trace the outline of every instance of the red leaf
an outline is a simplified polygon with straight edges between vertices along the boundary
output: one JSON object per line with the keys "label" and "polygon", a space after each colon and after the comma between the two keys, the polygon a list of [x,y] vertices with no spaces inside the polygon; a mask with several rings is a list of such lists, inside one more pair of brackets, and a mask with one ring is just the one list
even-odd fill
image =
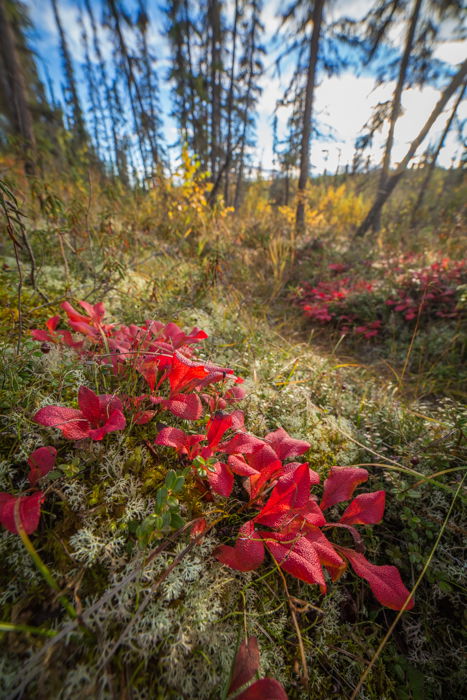
{"label": "red leaf", "polygon": [[319,506],[317,502],[311,498],[310,498],[308,502],[296,513],[302,516],[307,522],[315,527],[322,527],[325,523],[325,517]]}
{"label": "red leaf", "polygon": [[32,329],[31,332],[31,336],[36,340],[40,342],[57,342],[56,340],[56,336],[52,337],[47,331],[40,329]]}
{"label": "red leaf", "polygon": [[158,434],[153,444],[173,447],[180,452],[185,451],[185,446],[187,435],[183,430],[171,427],[164,427]]}
{"label": "red leaf", "polygon": [[169,380],[172,393],[177,393],[191,382],[196,386],[198,382],[197,380],[202,379],[208,374],[208,372],[204,365],[195,363],[185,358],[179,353],[174,353],[171,369],[169,375]]}
{"label": "red leaf", "polygon": [[178,454],[185,455],[189,454],[191,448],[207,437],[201,434],[193,435],[189,435],[180,429],[170,427],[166,427],[161,430],[156,438],[154,444],[172,447],[177,450]]}
{"label": "red leaf", "polygon": [[371,493],[364,493],[357,496],[349,505],[340,519],[339,523],[345,523],[349,525],[362,524],[375,524],[380,522],[383,518],[385,505],[385,491],[378,491]]}
{"label": "red leaf", "polygon": [[126,426],[126,420],[123,414],[120,410],[113,410],[108,419],[104,424],[104,425],[96,429],[90,430],[88,431],[88,435],[91,439],[96,440],[101,440],[107,433],[119,430],[123,430]]}
{"label": "red leaf", "polygon": [[281,460],[276,460],[266,466],[261,472],[256,473],[250,477],[250,487],[249,491],[250,495],[250,500],[254,499],[258,495],[265,484],[275,477],[277,478],[278,474],[282,473],[283,466]]}
{"label": "red leaf", "polygon": [[216,493],[225,497],[230,496],[233,487],[234,477],[232,472],[226,463],[217,462],[211,467],[216,470],[213,472],[209,470],[207,476],[211,489]]}
{"label": "red leaf", "polygon": [[[279,481],[282,482],[289,473],[293,473],[304,463],[296,462],[289,462],[283,466],[283,475],[281,476]],[[310,485],[315,485],[319,484],[320,480],[319,474],[310,468],[309,470],[310,476]]]}
{"label": "red leaf", "polygon": [[310,448],[310,444],[307,442],[295,439],[289,436],[287,432],[282,428],[277,429],[277,430],[266,435],[265,439],[272,447],[276,453],[280,460],[284,460],[291,457],[295,457],[304,453]]}
{"label": "red leaf", "polygon": [[277,455],[273,448],[267,444],[263,444],[261,447],[253,452],[248,459],[249,464],[257,471],[261,471],[268,467],[272,464],[277,462]]}
{"label": "red leaf", "polygon": [[342,559],[336,551],[333,545],[322,532],[322,531],[316,528],[309,528],[305,537],[316,551],[320,560],[321,564],[332,570],[337,570],[341,571],[346,565],[345,561]]}
{"label": "red leaf", "polygon": [[263,446],[265,442],[247,433],[239,433],[225,443],[220,444],[219,449],[229,454],[251,454]]}
{"label": "red leaf", "polygon": [[235,403],[240,401],[244,398],[246,394],[246,390],[241,387],[234,386],[226,392],[224,396],[225,400],[229,403]]}
{"label": "red leaf", "polygon": [[231,414],[224,414],[219,412],[212,416],[208,423],[207,430],[207,439],[210,447],[213,448],[217,446],[227,430],[232,427],[233,419]]}
{"label": "red leaf", "polygon": [[89,318],[79,313],[73,308],[69,302],[62,302],[61,306],[65,311],[67,315],[69,320],[73,322],[82,322],[87,323],[89,322]]}
{"label": "red leaf", "polygon": [[49,331],[54,331],[57,327],[60,321],[60,316],[57,315],[48,319],[45,324]]}
{"label": "red leaf", "polygon": [[253,522],[249,521],[240,528],[237,540],[234,547],[221,545],[214,550],[214,556],[222,563],[234,569],[242,571],[249,571],[257,568],[262,562],[264,558],[264,547],[263,542],[259,534],[255,531]]}
{"label": "red leaf", "polygon": [[149,387],[151,392],[153,391],[155,386],[158,372],[160,366],[158,362],[152,359],[151,360],[142,362],[143,363],[138,364],[137,369],[144,378],[147,383]]}
{"label": "red leaf", "polygon": [[31,454],[28,459],[28,464],[30,467],[28,478],[31,484],[35,485],[39,479],[46,475],[50,471],[54,468],[57,454],[57,450],[53,446],[40,447]]}
{"label": "red leaf", "polygon": [[92,390],[85,386],[80,386],[78,393],[78,405],[84,417],[92,424],[98,424],[100,417],[101,411],[99,399],[97,395]]}
{"label": "red leaf", "polygon": [[170,411],[175,416],[189,420],[196,420],[200,418],[202,414],[202,406],[200,398],[197,394],[179,394],[161,402],[163,408]]}
{"label": "red leaf", "polygon": [[260,512],[255,519],[256,522],[272,527],[276,526],[278,520],[285,514],[293,509],[302,507],[308,502],[310,494],[310,476],[308,464],[304,463],[293,472],[283,477],[273,490],[270,497]]}
{"label": "red leaf", "polygon": [[264,678],[257,681],[244,691],[234,698],[237,700],[288,700],[288,697],[282,685],[276,680],[268,678]]}
{"label": "red leaf", "polygon": [[134,417],[134,423],[138,425],[144,425],[148,423],[154,416],[156,412],[154,411],[148,410],[144,410],[146,411],[137,412]]}
{"label": "red leaf", "polygon": [[368,479],[368,473],[365,469],[353,467],[345,467],[335,466],[331,468],[330,474],[324,483],[324,489],[322,499],[320,506],[323,510],[342,501],[350,499],[357,485]]}
{"label": "red leaf", "polygon": [[197,518],[192,525],[190,531],[190,537],[194,538],[201,534],[205,532],[207,528],[207,523],[205,518]]}
{"label": "red leaf", "polygon": [[98,323],[102,320],[105,315],[105,310],[104,303],[100,302],[94,305],[94,306],[85,301],[78,301],[79,304],[84,308],[86,312],[92,320]]}
{"label": "red leaf", "polygon": [[49,427],[55,427],[62,431],[65,438],[73,440],[79,440],[88,437],[88,432],[90,427],[88,421],[84,419],[81,410],[58,406],[46,406],[38,411],[32,419],[37,423]]}
{"label": "red leaf", "polygon": [[228,694],[232,694],[247,683],[252,680],[259,668],[260,658],[257,638],[251,635],[248,640],[241,643],[235,658],[231,682],[228,690]]}
{"label": "red leaf", "polygon": [[290,533],[262,533],[264,540],[266,546],[282,569],[286,571],[295,577],[310,584],[319,584],[321,591],[326,593],[326,585],[319,557],[317,551],[310,541],[305,537],[295,536]]}
{"label": "red leaf", "polygon": [[[362,554],[340,546],[336,548],[348,559],[353,569],[357,575],[363,578],[368,582],[373,593],[378,601],[383,605],[394,610],[401,610],[410,593],[403,583],[399,571],[395,566],[389,565],[378,566],[371,563]],[[413,608],[414,602],[413,597],[406,609],[409,610]]]}
{"label": "red leaf", "polygon": [[255,469],[250,466],[243,457],[239,457],[235,455],[230,455],[228,458],[228,463],[233,473],[242,476],[248,476],[257,475],[258,473]]}
{"label": "red leaf", "polygon": [[7,529],[14,534],[18,534],[15,519],[15,508],[18,507],[18,513],[22,526],[27,534],[33,533],[38,527],[40,516],[40,507],[45,498],[44,493],[40,491],[28,496],[15,496],[5,493],[0,493],[0,523]]}
{"label": "red leaf", "polygon": [[[121,401],[119,397],[114,394],[104,394],[97,397],[99,402],[100,415],[99,419],[100,421],[108,419],[111,414],[116,410],[123,412],[123,406]],[[135,397],[142,400],[145,398],[143,394],[141,397]]]}

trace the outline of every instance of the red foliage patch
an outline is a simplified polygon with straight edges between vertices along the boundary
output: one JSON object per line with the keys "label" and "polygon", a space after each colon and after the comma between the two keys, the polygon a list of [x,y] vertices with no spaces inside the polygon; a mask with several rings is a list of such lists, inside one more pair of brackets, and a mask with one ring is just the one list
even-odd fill
{"label": "red foliage patch", "polygon": [[[229,369],[195,359],[192,346],[208,336],[196,327],[188,335],[175,325],[150,320],[141,326],[119,326],[104,323],[104,305],[79,302],[85,313],[79,313],[66,301],[62,306],[66,312],[71,329],[82,337],[78,341],[67,331],[57,331],[59,317],[50,318],[46,331],[33,330],[33,338],[69,345],[86,361],[110,365],[116,377],[136,379],[134,396],[98,395],[84,385],[78,390],[78,408],[48,405],[37,412],[33,420],[41,425],[58,428],[65,438],[101,440],[110,433],[126,428],[125,410],[134,424],[144,426],[162,410],[188,421],[198,421],[198,432],[190,433],[178,427],[165,426],[159,430],[154,444],[172,448],[192,465],[197,483],[208,484],[212,492],[226,498],[231,496],[237,476],[248,498],[240,508],[248,513],[248,519],[241,526],[234,546],[221,545],[214,551],[218,560],[236,570],[249,571],[261,566],[267,550],[277,565],[295,577],[312,584],[318,584],[323,594],[327,587],[325,572],[336,581],[350,562],[355,572],[368,581],[377,599],[384,605],[399,609],[409,595],[395,567],[370,564],[361,553],[363,542],[354,525],[379,523],[383,516],[385,497],[384,491],[360,494],[352,500],[337,523],[328,523],[324,511],[332,506],[351,499],[357,486],[369,478],[366,469],[334,466],[325,481],[320,506],[311,489],[319,484],[320,478],[305,462],[292,461],[310,449],[309,442],[292,438],[281,426],[261,438],[247,432],[242,411],[223,412],[227,405],[243,398],[245,392],[237,385],[243,381]],[[326,321],[336,317],[332,304],[339,303],[351,294],[372,291],[373,284],[344,277],[320,283],[306,291],[315,304],[303,307],[310,317]],[[38,525],[42,491],[30,496],[12,496],[2,493],[0,522],[13,531],[12,509],[18,501],[26,531],[32,532]],[[53,467],[56,453],[53,448],[39,448],[30,457],[30,477],[33,484]],[[273,680],[263,679],[248,687],[239,697],[284,697]],[[334,528],[344,528],[352,534],[358,551],[341,547],[329,540],[326,533]],[[240,648],[233,691],[253,678],[243,659],[246,649]],[[355,331],[369,337],[379,332],[380,321],[358,326],[355,319],[342,315],[339,322],[355,325]],[[201,534],[208,525],[201,517],[193,526],[192,537]],[[344,266],[334,265],[329,268],[337,275],[344,271]],[[207,420],[200,421],[207,408]]]}

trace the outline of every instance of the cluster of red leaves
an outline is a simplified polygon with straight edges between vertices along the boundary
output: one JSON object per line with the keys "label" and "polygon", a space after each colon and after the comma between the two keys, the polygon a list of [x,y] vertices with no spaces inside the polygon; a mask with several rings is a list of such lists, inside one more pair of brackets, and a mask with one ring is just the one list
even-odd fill
{"label": "cluster of red leaves", "polygon": [[122,403],[118,397],[110,395],[97,395],[89,388],[81,386],[78,392],[78,401],[79,409],[49,405],[39,410],[34,417],[34,421],[41,425],[58,428],[66,439],[79,440],[89,438],[93,440],[102,440],[107,433],[125,429],[126,421],[122,411]]}
{"label": "cluster of red leaves", "polygon": [[79,301],[87,315],[80,314],[67,301],[62,304],[72,330],[83,337],[77,341],[68,330],[56,330],[60,320],[59,315],[48,320],[46,330],[32,330],[32,337],[44,343],[63,344],[75,350],[82,359],[112,366],[113,372],[121,378],[127,373],[136,370],[144,380],[147,391],[136,396],[97,396],[82,386],[78,397],[79,409],[49,406],[42,409],[35,417],[36,422],[61,429],[65,437],[76,439],[88,437],[99,441],[108,432],[125,428],[124,407],[132,414],[133,422],[143,424],[152,419],[156,413],[154,406],[187,420],[198,420],[203,412],[202,401],[211,409],[226,407],[227,403],[239,400],[244,395],[240,387],[232,387],[223,399],[217,391],[209,392],[211,386],[230,378],[234,384],[242,383],[242,379],[234,376],[233,371],[205,362],[197,362],[192,359],[192,345],[206,338],[207,334],[196,327],[187,335],[176,324],[147,321],[143,326],[104,324],[105,309],[102,302],[93,306],[83,301]]}
{"label": "cluster of red leaves", "polygon": [[459,313],[457,306],[457,288],[463,283],[467,282],[466,275],[466,261],[454,262],[444,258],[441,262],[434,263],[428,267],[418,269],[403,277],[394,298],[387,299],[385,303],[397,312],[402,314],[405,320],[410,321],[419,318],[456,318]]}
{"label": "cluster of red leaves", "polygon": [[[318,585],[324,594],[327,588],[323,568],[335,582],[350,563],[356,574],[367,580],[379,603],[400,610],[409,595],[396,567],[372,565],[363,555],[363,541],[355,526],[379,523],[383,517],[385,492],[362,493],[352,500],[337,522],[328,522],[324,513],[330,507],[352,498],[355,488],[369,477],[366,469],[334,466],[325,482],[321,502],[311,492],[311,487],[319,485],[320,477],[306,462],[293,461],[309,449],[309,443],[292,438],[282,427],[259,438],[247,432],[242,411],[223,412],[227,406],[243,398],[244,392],[238,385],[242,380],[234,375],[232,370],[194,359],[191,345],[208,336],[196,327],[187,335],[177,325],[148,321],[142,326],[118,326],[104,323],[105,310],[102,303],[94,305],[79,301],[87,315],[80,314],[67,302],[62,304],[73,332],[81,337],[77,339],[69,330],[58,330],[59,318],[50,319],[45,330],[32,330],[33,338],[44,343],[58,343],[72,348],[83,360],[109,364],[119,379],[131,371],[146,385],[146,392],[134,395],[97,395],[89,388],[81,386],[78,393],[78,408],[47,406],[39,410],[32,419],[40,425],[57,428],[69,440],[101,440],[109,433],[125,429],[128,419],[137,424],[147,424],[161,409],[185,420],[198,421],[206,409],[209,420],[203,422],[203,432],[189,433],[174,427],[161,428],[154,444],[173,448],[193,465],[197,480],[205,478],[213,494],[231,498],[236,476],[240,477],[249,501],[240,505],[240,512],[248,512],[249,518],[240,528],[235,546],[219,546],[214,554],[224,564],[242,571],[254,570],[263,562],[266,549],[283,570],[306,582]],[[38,491],[30,495],[0,494],[0,522],[13,533],[19,521],[28,534],[37,529],[44,492]],[[54,467],[56,448],[42,447],[29,457],[29,479],[33,487]],[[335,528],[344,529],[352,535],[355,549],[332,543],[325,534]],[[334,291],[322,288],[323,298],[334,298]],[[200,519],[197,532],[203,532],[203,523]]]}
{"label": "cluster of red leaves", "polygon": [[[324,513],[328,508],[351,498],[357,485],[367,480],[368,472],[362,468],[334,467],[325,482],[321,503],[310,493],[311,487],[319,484],[320,476],[304,462],[290,461],[307,451],[310,444],[290,437],[282,427],[261,439],[246,432],[242,411],[229,414],[219,412],[212,416],[204,434],[188,434],[179,429],[166,427],[157,436],[155,444],[169,446],[196,465],[200,456],[208,466],[207,478],[212,491],[226,497],[231,496],[235,475],[241,476],[249,501],[246,507],[252,517],[240,527],[235,546],[221,545],[215,552],[216,557],[224,564],[241,571],[254,570],[263,562],[266,548],[281,568],[297,578],[312,584],[318,584],[324,594],[327,588],[323,570],[323,566],[334,581],[340,577],[349,562],[356,573],[367,580],[378,602],[393,609],[401,609],[409,594],[396,567],[372,565],[363,555],[363,542],[354,525],[379,523],[384,515],[385,491],[361,494],[352,500],[337,523],[327,521]],[[331,543],[323,532],[337,527],[350,531],[356,546],[356,550]]]}
{"label": "cluster of red leaves", "polygon": [[[203,401],[209,409],[214,411],[242,399],[245,392],[237,385],[244,380],[234,376],[232,370],[192,359],[192,345],[208,337],[205,332],[195,327],[188,335],[175,324],[148,321],[142,326],[120,326],[104,323],[105,307],[101,302],[95,305],[79,301],[86,314],[79,313],[67,301],[62,304],[71,330],[58,328],[61,321],[60,316],[54,316],[46,322],[46,329],[31,330],[32,338],[41,342],[43,351],[48,352],[51,343],[68,347],[77,353],[82,360],[111,365],[114,373],[121,379],[128,373],[136,370],[148,391],[135,396],[103,394],[98,395],[85,385],[78,390],[78,408],[52,405],[43,407],[33,416],[33,420],[40,425],[57,428],[66,439],[75,441],[87,439],[100,441],[109,433],[126,429],[127,417],[135,424],[147,424],[160,411],[170,411],[173,415],[189,420],[198,420],[203,414]],[[41,490],[30,495],[0,493],[0,524],[12,532],[18,533],[17,522],[21,523],[27,534],[34,532],[39,524],[41,504],[45,497]],[[57,452],[54,447],[41,447],[30,455],[28,462],[30,467],[29,480],[32,487],[54,467]],[[220,392],[211,387],[221,384]]]}
{"label": "cluster of red leaves", "polygon": [[[335,325],[345,334],[352,333],[359,334],[368,339],[379,335],[384,328],[384,321],[380,318],[370,321],[359,319],[358,314],[348,310],[357,295],[367,294],[371,297],[389,281],[386,277],[396,274],[396,293],[385,301],[386,306],[401,314],[407,322],[419,318],[428,319],[435,318],[456,318],[459,313],[457,306],[459,285],[466,283],[466,261],[455,262],[446,258],[429,266],[407,272],[407,265],[414,262],[413,256],[393,261],[379,271],[379,284],[361,279],[353,279],[349,276],[340,277],[341,274],[348,271],[348,266],[338,263],[328,265],[328,269],[334,274],[333,280],[320,281],[315,284],[303,283],[295,299],[302,308],[305,316],[315,322]],[[379,310],[379,315],[385,317],[384,308]],[[394,277],[389,284],[394,285]]]}
{"label": "cluster of red leaves", "polygon": [[[313,321],[324,323],[332,323],[336,325],[346,334],[353,331],[363,335],[367,338],[373,337],[379,333],[381,321],[377,320],[367,324],[360,321],[356,315],[346,312],[346,303],[349,297],[364,293],[371,293],[374,287],[372,283],[362,280],[353,280],[348,276],[342,278],[338,278],[328,281],[320,281],[314,286],[305,282],[300,289],[298,302],[302,308],[305,315]],[[328,266],[333,271],[338,274],[347,270],[346,265],[333,264]]]}

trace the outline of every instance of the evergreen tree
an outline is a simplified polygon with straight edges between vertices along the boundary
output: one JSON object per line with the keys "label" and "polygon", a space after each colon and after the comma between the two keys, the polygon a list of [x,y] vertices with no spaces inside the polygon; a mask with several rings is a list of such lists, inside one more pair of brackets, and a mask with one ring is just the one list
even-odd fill
{"label": "evergreen tree", "polygon": [[15,22],[14,11],[20,10],[19,5],[15,7],[5,0],[0,0],[0,106],[2,113],[6,115],[10,122],[13,131],[20,140],[22,149],[26,173],[32,176],[35,172],[36,144],[30,100],[25,75],[25,70],[20,58],[20,54],[18,50],[18,37],[22,35],[17,14]]}
{"label": "evergreen tree", "polygon": [[[388,123],[388,130],[375,202],[384,196],[389,179],[396,125],[401,113],[401,103],[404,88],[409,85],[422,85],[429,80],[440,79],[442,75],[439,63],[433,59],[434,48],[442,35],[443,23],[459,17],[462,10],[462,3],[457,0],[387,0],[378,3],[371,9],[363,23],[366,28],[365,38],[368,43],[367,61],[371,63],[375,59],[382,44],[387,41],[390,30],[397,23],[405,23],[405,36],[402,52],[395,62],[385,62],[386,66],[381,70],[380,81],[387,77],[392,78],[391,71],[395,66],[397,74],[395,87],[390,104],[380,105],[385,110]],[[376,207],[378,214],[371,220],[364,231],[361,225],[358,235],[363,235],[369,227],[375,231],[379,229],[381,224],[381,210]]]}
{"label": "evergreen tree", "polygon": [[382,208],[403,176],[416,152],[450,99],[465,81],[467,74],[467,60],[465,60],[443,91],[439,99],[418,135],[411,144],[407,152],[395,171],[389,178],[384,190],[379,191],[375,200],[368,214],[356,233],[357,237],[362,236],[366,231],[372,227],[374,221],[380,216]]}
{"label": "evergreen tree", "polygon": [[57,0],[51,0],[55,20],[60,40],[60,51],[62,59],[62,65],[65,79],[64,90],[65,103],[67,110],[66,115],[68,119],[68,125],[75,139],[77,145],[81,146],[87,143],[87,134],[84,119],[80,102],[73,64],[58,8],[57,4]]}
{"label": "evergreen tree", "polygon": [[258,82],[263,73],[263,66],[262,57],[265,51],[260,39],[264,32],[264,26],[261,20],[261,14],[263,5],[262,0],[251,0],[244,11],[249,13],[244,24],[246,35],[243,44],[246,48],[241,58],[239,80],[241,87],[237,96],[239,131],[238,156],[238,162],[234,206],[237,210],[240,202],[245,168],[247,157],[247,149],[251,143],[250,139],[254,127],[256,106],[261,90]]}

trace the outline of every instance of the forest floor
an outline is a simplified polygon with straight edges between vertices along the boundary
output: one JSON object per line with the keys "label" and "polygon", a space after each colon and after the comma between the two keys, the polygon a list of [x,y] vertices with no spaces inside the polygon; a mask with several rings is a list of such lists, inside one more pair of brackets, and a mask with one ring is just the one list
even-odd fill
{"label": "forest floor", "polygon": [[[39,481],[45,496],[38,528],[25,539],[5,530],[0,538],[0,697],[77,698],[227,698],[235,649],[252,634],[259,642],[262,674],[281,682],[290,698],[334,699],[351,698],[419,700],[462,697],[466,674],[462,644],[463,579],[465,432],[467,414],[462,404],[462,354],[466,346],[459,314],[453,312],[449,289],[465,288],[465,267],[456,278],[459,252],[418,256],[399,259],[397,277],[374,287],[383,270],[395,269],[395,253],[328,249],[304,240],[285,270],[270,247],[235,237],[196,249],[187,241],[170,244],[153,239],[119,272],[115,266],[101,282],[72,260],[64,278],[63,265],[37,254],[39,289],[55,302],[47,303],[25,282],[18,316],[16,260],[8,253],[0,271],[3,307],[0,489],[9,494],[26,492],[27,457],[42,445],[57,449],[55,468]],[[48,318],[63,314],[62,300],[105,303],[105,323],[142,324],[148,319],[175,323],[187,332],[195,325],[209,334],[196,348],[196,359],[227,368],[244,379],[245,398],[239,403],[248,432],[258,437],[280,428],[310,445],[302,457],[324,482],[334,465],[368,470],[369,479],[359,491],[386,491],[386,510],[381,523],[359,527],[371,563],[397,566],[408,590],[416,589],[414,608],[401,614],[378,603],[366,582],[349,570],[322,595],[319,588],[282,571],[269,555],[258,569],[244,572],[227,567],[212,556],[219,544],[233,544],[246,507],[239,480],[229,498],[199,488],[207,471],[187,469],[187,459],[153,441],[167,424],[191,432],[190,421],[168,414],[141,425],[127,419],[126,430],[106,434],[103,440],[71,440],[31,419],[47,405],[75,406],[79,387],[85,384],[98,394],[130,395],[142,377],[120,378],[92,356],[85,358],[68,346],[32,339],[30,329],[43,329]],[[401,292],[408,277],[419,281],[430,267],[441,298],[412,308]],[[170,469],[184,486],[176,493],[169,484],[169,501],[157,512]],[[180,525],[207,520],[205,536],[191,537]],[[353,538],[339,530],[331,539],[346,546]],[[195,421],[195,433],[204,430],[207,418]],[[169,518],[155,524],[155,514],[165,512]],[[331,515],[339,515],[341,506],[332,506]]]}

